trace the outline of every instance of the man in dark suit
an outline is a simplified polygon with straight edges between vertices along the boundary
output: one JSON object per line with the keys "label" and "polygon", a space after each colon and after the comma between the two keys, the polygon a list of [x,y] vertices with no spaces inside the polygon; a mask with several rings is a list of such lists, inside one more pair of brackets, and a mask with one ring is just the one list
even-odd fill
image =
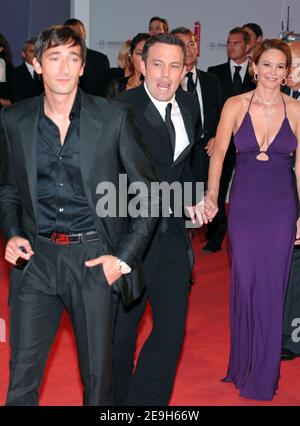
{"label": "man in dark suit", "polygon": [[[11,348],[10,379],[6,405],[37,405],[39,388],[47,358],[64,308],[68,310],[76,335],[80,370],[84,388],[83,401],[85,405],[108,405],[112,403],[112,336],[115,311],[113,297],[121,293],[125,303],[130,303],[142,293],[140,258],[148,242],[157,220],[150,217],[147,205],[149,201],[157,207],[159,203],[158,191],[150,190],[151,182],[156,179],[153,167],[144,151],[144,145],[127,109],[99,98],[88,95],[78,89],[78,81],[83,72],[85,52],[85,43],[78,33],[67,26],[55,26],[42,31],[36,43],[34,65],[36,72],[43,75],[45,95],[20,102],[2,111],[2,122],[5,133],[6,155],[0,188],[1,221],[6,241],[5,259],[14,266],[11,271],[10,300]],[[142,206],[141,213],[133,219],[120,211],[120,205],[127,207],[127,187],[120,179],[125,177],[130,182],[142,182],[146,190],[137,195],[137,202]],[[104,210],[102,197],[109,190],[111,213]],[[120,193],[118,200],[113,196]]]}
{"label": "man in dark suit", "polygon": [[[285,302],[283,328],[283,338],[281,359],[285,361],[294,359],[300,356],[300,274],[300,241],[296,240],[289,280]],[[283,92],[300,102],[300,41],[295,41],[290,43],[289,44],[292,55],[292,65],[290,73],[287,79],[287,85],[282,88]]]}
{"label": "man in dark suit", "polygon": [[[110,66],[107,56],[100,52],[87,48],[86,51],[86,58],[84,72],[80,79],[79,87],[87,93],[92,95],[105,97],[107,88],[105,81],[106,81],[105,74],[109,70]],[[68,25],[80,33],[82,38],[86,39],[86,31],[83,23],[77,19],[73,18],[66,21],[63,25]]]}
{"label": "man in dark suit", "polygon": [[196,37],[194,33],[189,29],[184,27],[178,27],[170,32],[178,37],[184,42],[186,50],[186,74],[181,83],[182,89],[191,93],[196,97],[200,116],[198,134],[198,138],[194,146],[191,158],[193,172],[197,181],[207,181],[209,161],[209,157],[206,151],[214,138],[220,115],[221,109],[220,91],[217,77],[213,75],[196,68],[198,51]]}
{"label": "man in dark suit", "polygon": [[[215,75],[219,79],[221,95],[221,102],[222,106],[229,97],[241,94],[254,89],[255,85],[248,71],[249,60],[247,55],[249,39],[249,34],[243,28],[237,27],[229,32],[227,43],[227,54],[229,59],[226,63],[216,66],[209,67],[208,72]],[[204,248],[205,252],[215,252],[221,249],[221,245],[225,235],[227,227],[227,221],[225,209],[225,201],[235,162],[235,147],[232,139],[225,157],[222,171],[218,201],[218,212],[212,223],[209,223],[207,230],[207,236],[208,242]]]}
{"label": "man in dark suit", "polygon": [[34,45],[36,41],[36,38],[32,38],[23,42],[22,51],[22,57],[24,61],[23,64],[15,68],[14,67],[13,84],[13,102],[19,101],[28,98],[36,96],[43,92],[43,85],[40,77],[34,70],[33,64],[34,52]]}
{"label": "man in dark suit", "polygon": [[[171,216],[162,219],[143,260],[146,282],[146,290],[142,298],[129,308],[120,303],[117,315],[114,338],[114,361],[113,365],[114,385],[114,401],[116,405],[166,405],[170,398],[177,364],[185,331],[190,270],[192,265],[191,250],[189,239],[182,216],[176,217],[174,208],[178,201],[175,195],[165,209],[172,211]],[[129,105],[134,109],[135,118],[156,169],[160,181],[171,184],[181,184],[192,179],[189,161],[189,157],[194,141],[196,125],[199,118],[197,103],[195,97],[181,90],[177,91],[182,78],[185,74],[185,48],[181,40],[169,34],[159,34],[147,40],[143,49],[141,67],[145,80],[144,84],[134,89],[125,92],[115,99]],[[134,355],[138,326],[145,309],[147,298],[150,302],[154,321],[152,332],[143,346],[139,355],[134,373]],[[179,204],[182,212],[182,198]]]}

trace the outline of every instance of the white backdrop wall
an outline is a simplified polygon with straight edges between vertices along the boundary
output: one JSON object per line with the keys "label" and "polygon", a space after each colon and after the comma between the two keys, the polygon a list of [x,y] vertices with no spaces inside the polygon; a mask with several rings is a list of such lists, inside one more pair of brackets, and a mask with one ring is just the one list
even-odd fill
{"label": "white backdrop wall", "polygon": [[[281,29],[281,22],[286,20],[287,6],[290,6],[290,29],[300,33],[300,0],[155,0],[73,0],[73,17],[77,13],[76,18],[83,19],[89,30],[89,47],[104,52],[109,58],[112,66],[116,66],[116,61],[121,41],[131,38],[137,33],[147,31],[149,18],[157,15],[167,18],[170,29],[182,25],[193,29],[195,21],[201,21],[201,55],[197,64],[205,70],[208,66],[218,64],[226,61],[226,40],[228,32],[231,28],[250,22],[257,22],[263,29],[265,37],[277,37]],[[89,9],[89,21],[86,17]]]}

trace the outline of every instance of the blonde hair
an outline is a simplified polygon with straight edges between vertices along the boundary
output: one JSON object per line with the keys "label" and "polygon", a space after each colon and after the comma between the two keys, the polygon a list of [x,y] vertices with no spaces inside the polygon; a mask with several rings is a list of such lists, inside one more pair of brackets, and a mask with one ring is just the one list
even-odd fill
{"label": "blonde hair", "polygon": [[125,68],[126,64],[126,60],[128,56],[131,44],[131,40],[129,39],[123,42],[122,42],[118,56],[118,66],[123,69]]}

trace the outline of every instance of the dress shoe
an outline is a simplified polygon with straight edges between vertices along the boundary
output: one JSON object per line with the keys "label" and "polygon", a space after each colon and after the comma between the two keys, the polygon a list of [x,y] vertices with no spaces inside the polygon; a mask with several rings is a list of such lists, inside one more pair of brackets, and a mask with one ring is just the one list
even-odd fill
{"label": "dress shoe", "polygon": [[214,253],[221,250],[221,245],[217,243],[210,241],[203,247],[203,252],[208,253]]}
{"label": "dress shoe", "polygon": [[281,356],[281,360],[283,361],[287,361],[292,360],[298,357],[300,357],[300,354],[297,354],[287,349],[282,349]]}

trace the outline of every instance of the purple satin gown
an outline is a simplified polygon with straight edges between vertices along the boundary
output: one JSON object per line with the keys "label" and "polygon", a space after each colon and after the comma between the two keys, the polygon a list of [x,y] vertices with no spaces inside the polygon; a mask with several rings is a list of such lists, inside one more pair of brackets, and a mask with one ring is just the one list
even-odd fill
{"label": "purple satin gown", "polygon": [[240,391],[241,396],[258,400],[271,400],[278,386],[280,366],[284,301],[291,261],[296,230],[297,210],[296,190],[293,175],[291,154],[297,146],[297,139],[292,131],[287,117],[285,104],[285,116],[279,131],[267,150],[268,161],[259,161],[256,157],[260,152],[250,113],[251,100],[250,105],[241,125],[234,138],[237,154],[235,173],[230,193],[228,227],[232,263],[231,280],[231,315],[231,346],[229,364],[227,375],[223,380],[233,382]]}

